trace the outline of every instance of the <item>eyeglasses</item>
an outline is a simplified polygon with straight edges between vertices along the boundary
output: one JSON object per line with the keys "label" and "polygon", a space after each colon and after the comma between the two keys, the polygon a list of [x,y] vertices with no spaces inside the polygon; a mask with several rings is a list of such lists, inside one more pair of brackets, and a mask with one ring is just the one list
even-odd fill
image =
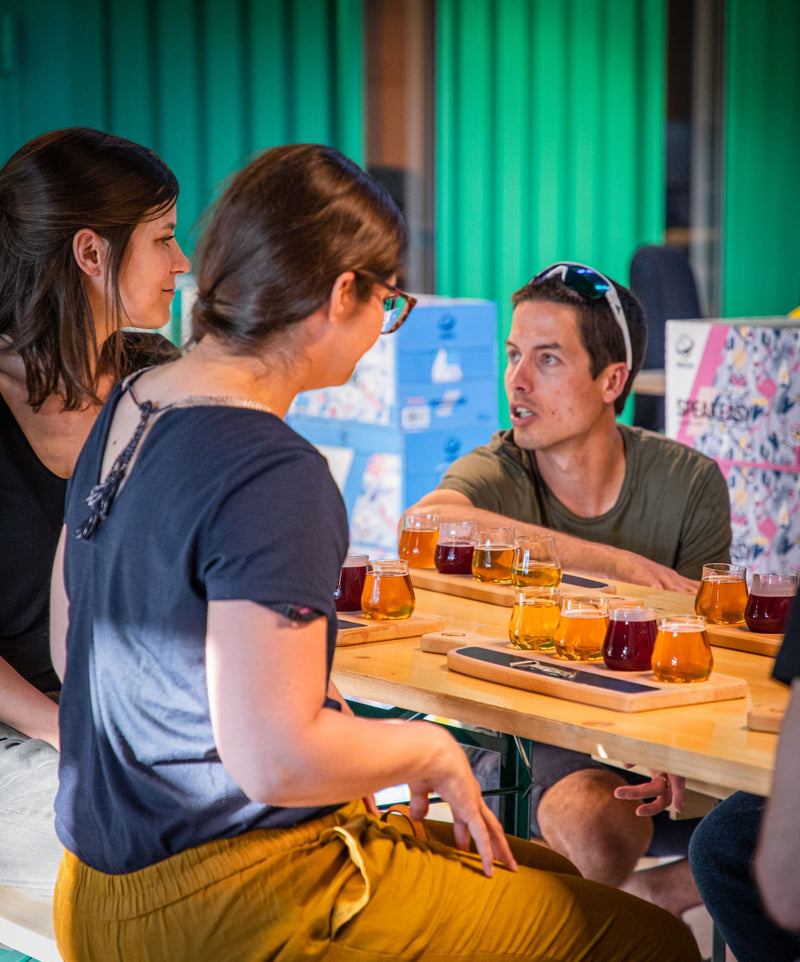
{"label": "eyeglasses", "polygon": [[411,311],[417,302],[416,298],[387,282],[378,276],[366,271],[357,271],[363,276],[367,277],[386,288],[390,293],[384,300],[384,318],[380,334],[389,334],[395,332],[403,325]]}
{"label": "eyeglasses", "polygon": [[622,334],[625,347],[625,361],[629,371],[632,370],[632,350],[628,322],[613,283],[605,276],[588,266],[572,262],[562,262],[547,268],[540,272],[531,279],[530,284],[559,275],[564,285],[586,299],[593,300],[605,299]]}

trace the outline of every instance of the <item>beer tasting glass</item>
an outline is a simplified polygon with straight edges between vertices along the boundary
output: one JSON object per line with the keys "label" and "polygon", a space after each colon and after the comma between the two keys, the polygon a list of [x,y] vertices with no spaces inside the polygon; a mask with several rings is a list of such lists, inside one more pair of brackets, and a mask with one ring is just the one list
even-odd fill
{"label": "beer tasting glass", "polygon": [[516,538],[511,573],[511,580],[517,587],[534,586],[551,586],[556,587],[561,583],[562,571],[553,535],[543,536],[520,536]]}
{"label": "beer tasting glass", "polygon": [[793,598],[798,589],[798,574],[753,574],[749,597],[745,611],[745,621],[750,631],[762,633],[783,633]]}
{"label": "beer tasting glass", "polygon": [[400,535],[398,552],[400,559],[407,561],[410,567],[429,569],[434,569],[434,554],[438,538],[440,518],[437,514],[423,513],[421,514],[407,514],[404,519],[404,524]]}
{"label": "beer tasting glass", "polygon": [[702,578],[695,601],[695,612],[711,624],[724,625],[739,625],[745,623],[745,613],[748,597],[744,566],[730,564],[716,563],[704,565],[702,571]]}
{"label": "beer tasting glass", "polygon": [[514,529],[510,527],[478,528],[472,560],[472,574],[477,581],[507,584],[511,583],[511,566],[514,549]]}
{"label": "beer tasting glass", "polygon": [[415,609],[415,596],[406,561],[398,559],[393,560],[375,560],[368,563],[364,587],[361,598],[361,607],[366,618],[377,620],[400,620],[409,618]]}
{"label": "beer tasting glass", "polygon": [[585,660],[596,661],[601,660],[608,621],[607,599],[597,596],[566,595],[561,598],[561,614],[555,636],[555,655],[566,660]]}
{"label": "beer tasting glass", "polygon": [[706,629],[706,622],[703,617],[696,615],[673,615],[660,618],[657,623],[658,629],[652,659],[652,669],[658,681],[672,683],[701,682],[708,679],[713,666],[713,657]]}
{"label": "beer tasting glass", "polygon": [[340,571],[338,584],[334,593],[336,611],[359,611],[361,607],[361,599],[367,571],[368,555],[362,554],[347,554]]}
{"label": "beer tasting glass", "polygon": [[654,608],[618,606],[611,608],[602,653],[604,663],[609,669],[627,671],[650,671],[654,646],[657,631],[656,612]]}
{"label": "beer tasting glass", "polygon": [[559,589],[552,587],[533,587],[516,589],[514,603],[508,629],[510,644],[517,649],[552,652],[554,648],[554,635],[559,622],[560,606]]}
{"label": "beer tasting glass", "polygon": [[457,522],[441,522],[439,526],[439,534],[434,556],[435,567],[440,573],[453,574],[471,574],[476,531],[476,524],[472,521],[461,521]]}

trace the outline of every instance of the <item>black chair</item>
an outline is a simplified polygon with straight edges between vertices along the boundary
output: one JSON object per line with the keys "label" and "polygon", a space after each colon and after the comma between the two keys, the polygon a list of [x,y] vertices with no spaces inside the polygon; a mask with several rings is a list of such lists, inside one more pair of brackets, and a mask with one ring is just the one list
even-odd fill
{"label": "black chair", "polygon": [[[645,245],[636,250],[630,263],[630,288],[641,302],[644,309],[647,329],[647,341],[643,369],[665,369],[665,324],[668,319],[694,319],[702,316],[696,280],[688,259],[681,249],[662,245]],[[665,426],[664,398],[651,395],[637,395],[635,399],[634,424],[656,431],[663,431]]]}

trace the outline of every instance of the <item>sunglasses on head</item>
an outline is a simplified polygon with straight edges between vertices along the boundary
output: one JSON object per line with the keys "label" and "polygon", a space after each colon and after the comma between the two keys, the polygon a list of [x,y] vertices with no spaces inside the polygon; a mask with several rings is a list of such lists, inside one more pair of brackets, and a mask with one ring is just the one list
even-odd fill
{"label": "sunglasses on head", "polygon": [[589,266],[572,262],[561,262],[545,269],[534,276],[529,283],[533,283],[553,277],[559,277],[564,285],[586,299],[591,300],[605,299],[623,336],[625,348],[625,362],[629,370],[632,370],[632,350],[629,329],[626,316],[613,283],[606,277]]}

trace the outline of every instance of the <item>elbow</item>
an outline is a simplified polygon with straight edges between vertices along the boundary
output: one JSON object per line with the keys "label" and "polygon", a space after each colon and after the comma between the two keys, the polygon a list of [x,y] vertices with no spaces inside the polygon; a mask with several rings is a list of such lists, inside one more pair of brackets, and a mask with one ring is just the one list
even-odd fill
{"label": "elbow", "polygon": [[220,755],[227,771],[245,795],[255,803],[279,807],[293,807],[305,804],[298,789],[302,785],[303,767],[301,760],[296,756],[278,757],[271,753],[271,757],[263,758],[253,755],[237,759]]}

